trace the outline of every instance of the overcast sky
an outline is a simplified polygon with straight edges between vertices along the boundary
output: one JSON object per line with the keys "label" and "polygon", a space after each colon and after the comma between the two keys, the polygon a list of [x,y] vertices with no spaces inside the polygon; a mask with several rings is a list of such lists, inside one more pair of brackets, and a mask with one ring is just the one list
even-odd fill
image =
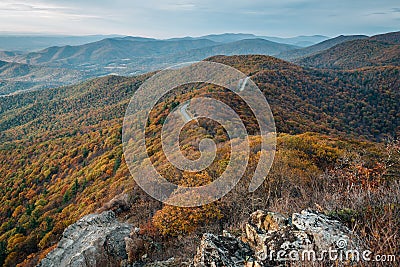
{"label": "overcast sky", "polygon": [[338,0],[334,1],[318,0],[180,0],[176,1],[162,0],[23,0],[0,0],[0,32],[35,33],[80,35],[93,34],[117,34],[163,38],[183,36],[198,36],[213,33],[234,32],[251,33],[262,35],[287,37],[291,36],[321,34],[333,37],[340,34],[371,34],[400,30],[400,0]]}

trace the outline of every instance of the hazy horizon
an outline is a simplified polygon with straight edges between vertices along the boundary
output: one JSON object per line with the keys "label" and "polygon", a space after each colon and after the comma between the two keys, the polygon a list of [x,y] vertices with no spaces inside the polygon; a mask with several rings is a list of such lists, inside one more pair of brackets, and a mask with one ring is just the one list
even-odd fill
{"label": "hazy horizon", "polygon": [[263,36],[292,37],[298,36],[323,35],[331,37],[343,34],[347,35],[358,34],[374,35],[379,33],[396,31],[400,30],[400,6],[397,1],[392,0],[376,1],[349,1],[340,0],[333,2],[310,0],[284,0],[279,2],[257,0],[246,2],[234,0],[230,1],[224,0],[216,2],[209,0],[183,0],[172,2],[151,0],[145,1],[136,1],[116,0],[111,2],[106,0],[67,1],[63,0],[5,0],[0,3],[0,34],[23,35],[66,35],[70,36],[95,35],[123,35],[162,38],[193,36],[224,33],[250,33]]}
{"label": "hazy horizon", "polygon": [[[250,32],[210,32],[205,34],[199,35],[185,35],[162,37],[149,36],[137,35],[127,35],[115,33],[103,34],[63,34],[40,32],[0,32],[0,36],[21,37],[71,37],[99,36],[110,36],[133,37],[151,38],[158,39],[181,38],[189,37],[196,38],[207,36],[215,35],[232,34],[254,35],[255,36],[285,38],[308,37],[316,36],[320,36],[332,38],[336,36],[330,36],[326,34],[321,33],[309,34],[310,35],[300,34],[288,36],[268,35],[263,35],[257,34]],[[362,33],[354,33],[348,35],[366,35],[368,34]],[[376,33],[378,34],[382,32]]]}
{"label": "hazy horizon", "polygon": [[308,35],[302,34],[286,36],[272,35],[261,35],[249,32],[219,32],[217,33],[213,32],[207,33],[203,35],[183,35],[179,36],[157,37],[153,36],[133,35],[127,35],[114,33],[104,34],[60,34],[52,33],[18,32],[0,32],[0,37],[88,37],[92,36],[111,37],[129,37],[150,38],[162,40],[172,39],[177,38],[196,38],[215,35],[232,34],[236,34],[253,35],[257,37],[273,37],[286,39],[301,37],[311,37],[318,36],[330,38],[334,38],[343,35],[347,36],[354,35],[362,35],[371,36],[393,32],[398,32],[400,29],[397,30],[384,32],[377,32],[373,34],[361,33],[363,32],[355,33],[342,34],[333,35],[329,35],[321,33],[310,34]]}

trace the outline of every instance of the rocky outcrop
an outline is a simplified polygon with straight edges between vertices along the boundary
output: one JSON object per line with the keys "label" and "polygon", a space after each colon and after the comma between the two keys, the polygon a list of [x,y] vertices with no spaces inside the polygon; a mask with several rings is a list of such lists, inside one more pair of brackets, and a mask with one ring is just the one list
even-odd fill
{"label": "rocky outcrop", "polygon": [[243,266],[247,262],[254,259],[254,252],[250,249],[249,245],[236,238],[229,235],[219,236],[218,237],[212,234],[207,233],[203,235],[203,237],[200,246],[196,255],[194,259],[194,267],[209,266],[224,266],[228,267],[233,266]]}
{"label": "rocky outcrop", "polygon": [[[216,236],[209,234],[204,235],[200,246],[194,260],[194,266],[211,266],[219,267],[244,266],[248,267],[253,266],[284,266],[286,262],[307,261],[313,261],[328,251],[331,251],[337,255],[342,251],[344,255],[348,252],[354,250],[360,251],[361,247],[361,243],[357,237],[345,226],[338,221],[330,218],[323,214],[309,210],[304,210],[300,213],[294,213],[291,217],[286,217],[279,213],[259,211],[254,212],[244,227],[243,235],[241,239],[232,237],[220,236]],[[320,261],[330,261],[326,253],[326,258]],[[350,261],[355,259],[349,254]]]}
{"label": "rocky outcrop", "polygon": [[[203,266],[218,267],[244,267],[283,266],[287,263],[310,260],[313,255],[320,257],[322,252],[332,250],[338,252],[342,251],[361,250],[362,246],[360,240],[345,226],[339,222],[321,213],[309,210],[304,210],[300,213],[295,213],[288,217],[278,213],[259,211],[254,212],[244,226],[242,237],[235,237],[225,231],[223,235],[219,236],[209,233],[204,234],[193,260],[179,260],[172,258],[166,261],[160,261],[150,262],[148,255],[152,250],[152,241],[140,235],[138,228],[132,228],[132,225],[118,222],[113,211],[106,211],[100,214],[87,215],[66,229],[56,249],[49,253],[40,263],[39,267],[73,267],[119,266],[124,267],[169,267],[188,266],[199,267]],[[338,264],[331,261],[329,265]]]}
{"label": "rocky outcrop", "polygon": [[42,260],[38,266],[43,267],[56,267],[65,266],[76,267],[109,266],[119,266],[120,262],[128,259],[126,248],[125,238],[130,236],[132,225],[118,222],[113,211],[107,211],[100,214],[94,214],[88,215],[66,228],[61,239],[56,248],[52,251]]}

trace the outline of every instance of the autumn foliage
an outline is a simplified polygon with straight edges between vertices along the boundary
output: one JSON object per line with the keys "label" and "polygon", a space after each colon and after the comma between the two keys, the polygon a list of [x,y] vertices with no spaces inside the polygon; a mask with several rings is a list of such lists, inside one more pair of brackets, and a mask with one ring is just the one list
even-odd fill
{"label": "autumn foliage", "polygon": [[[255,209],[271,209],[284,212],[313,206],[317,200],[328,210],[334,210],[337,217],[348,214],[340,210],[351,209],[349,221],[372,242],[375,237],[384,251],[389,252],[394,244],[373,236],[383,233],[375,227],[366,224],[366,220],[376,221],[379,226],[383,225],[378,216],[382,215],[393,224],[398,224],[399,210],[393,191],[399,178],[399,164],[395,144],[388,151],[383,141],[399,132],[399,67],[377,67],[348,71],[317,70],[307,69],[266,56],[220,57],[210,59],[237,67],[251,77],[257,83],[271,105],[279,134],[275,160],[267,179],[255,193],[248,193],[248,187],[259,156],[259,130],[251,112],[240,99],[218,87],[207,84],[192,84],[181,88],[158,103],[150,115],[146,135],[146,143],[151,160],[159,172],[172,182],[184,186],[197,186],[211,183],[225,170],[230,158],[230,141],[222,126],[209,120],[201,120],[186,127],[180,136],[182,152],[189,157],[199,156],[199,141],[207,137],[217,143],[217,158],[207,169],[199,173],[182,172],[168,162],[161,148],[160,131],[166,115],[191,97],[200,96],[216,98],[232,106],[244,122],[250,136],[251,152],[249,165],[241,182],[226,196],[217,202],[202,207],[180,208],[164,205],[152,199],[136,185],[127,168],[122,151],[121,136],[122,119],[129,100],[133,93],[149,75],[127,78],[110,76],[92,80],[79,85],[17,95],[0,100],[0,263],[6,266],[32,266],[57,243],[64,229],[82,216],[97,210],[121,193],[129,194],[129,210],[122,209],[120,216],[136,226],[143,226],[153,238],[160,234],[169,242],[189,242],[184,238],[187,233],[200,233],[204,230],[215,231],[221,224],[225,228],[240,229],[241,222]],[[202,196],[188,196],[178,191],[169,196],[183,199]],[[358,193],[363,193],[358,203],[347,201]],[[384,203],[370,197],[380,192]],[[397,236],[399,231],[393,230],[390,235]]]}

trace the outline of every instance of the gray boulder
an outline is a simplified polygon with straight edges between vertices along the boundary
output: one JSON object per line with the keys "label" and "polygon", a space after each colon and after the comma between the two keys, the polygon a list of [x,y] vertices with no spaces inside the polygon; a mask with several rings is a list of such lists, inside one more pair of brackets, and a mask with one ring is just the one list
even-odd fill
{"label": "gray boulder", "polygon": [[204,234],[194,260],[193,266],[198,267],[202,266],[225,267],[243,266],[249,261],[254,261],[254,253],[247,244],[236,238],[228,235],[222,236],[216,236],[209,233]]}
{"label": "gray boulder", "polygon": [[132,225],[118,222],[113,211],[107,211],[100,214],[93,214],[87,215],[65,229],[63,235],[56,248],[52,251],[39,263],[38,267],[72,267],[119,266],[120,262],[128,258],[126,247],[125,238],[130,236]]}

